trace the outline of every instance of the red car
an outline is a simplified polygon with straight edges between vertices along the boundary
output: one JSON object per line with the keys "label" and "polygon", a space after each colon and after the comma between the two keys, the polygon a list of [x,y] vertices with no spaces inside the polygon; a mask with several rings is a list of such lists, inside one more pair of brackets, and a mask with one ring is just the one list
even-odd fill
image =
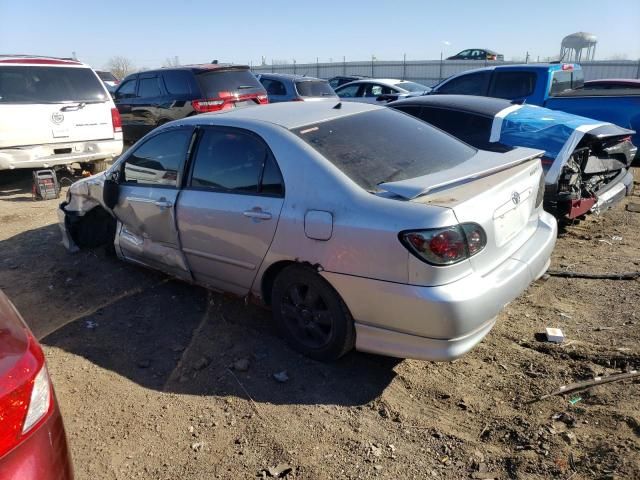
{"label": "red car", "polygon": [[41,347],[13,305],[0,290],[0,477],[4,480],[73,480],[73,471],[62,420]]}

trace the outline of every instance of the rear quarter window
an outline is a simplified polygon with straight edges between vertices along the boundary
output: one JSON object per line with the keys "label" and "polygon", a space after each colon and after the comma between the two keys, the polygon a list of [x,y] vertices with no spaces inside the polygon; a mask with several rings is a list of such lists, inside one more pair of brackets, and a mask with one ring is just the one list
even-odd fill
{"label": "rear quarter window", "polygon": [[299,95],[303,97],[336,97],[335,93],[329,84],[325,81],[301,81],[295,83],[296,89]]}
{"label": "rear quarter window", "polygon": [[90,68],[64,67],[30,66],[0,66],[0,103],[15,103],[20,104],[41,103],[78,102],[104,102],[110,98],[102,83]]}
{"label": "rear quarter window", "polygon": [[380,183],[405,180],[451,168],[466,161],[476,153],[475,149],[424,122],[389,108],[385,108],[335,119],[294,129],[295,133],[339,169],[354,182],[367,191],[376,191]]}
{"label": "rear quarter window", "polygon": [[498,71],[493,74],[492,85],[489,92],[489,96],[506,99],[517,99],[529,96],[533,93],[536,83],[536,75],[534,72]]}
{"label": "rear quarter window", "polygon": [[186,95],[191,93],[190,84],[190,74],[186,71],[167,71],[162,73],[162,76],[168,93],[174,95]]}
{"label": "rear quarter window", "polygon": [[227,70],[217,71],[213,70],[197,74],[196,78],[201,88],[203,95],[209,98],[215,98],[219,97],[220,92],[231,92],[243,94],[261,92],[265,92],[264,88],[253,74],[248,70]]}

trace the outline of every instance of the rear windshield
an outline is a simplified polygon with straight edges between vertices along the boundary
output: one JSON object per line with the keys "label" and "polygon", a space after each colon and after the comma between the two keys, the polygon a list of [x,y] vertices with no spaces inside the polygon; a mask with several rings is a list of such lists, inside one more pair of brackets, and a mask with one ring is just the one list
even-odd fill
{"label": "rear windshield", "polygon": [[326,96],[335,97],[336,95],[330,85],[325,81],[301,81],[295,83],[298,94],[303,97],[321,97]]}
{"label": "rear windshield", "polygon": [[553,72],[552,77],[550,91],[549,90],[550,95],[556,95],[566,90],[582,88],[584,85],[584,75],[582,70],[558,70]]}
{"label": "rear windshield", "polygon": [[406,81],[395,84],[395,86],[403,89],[410,92],[426,91],[430,88],[414,82],[410,82]]}
{"label": "rear windshield", "polygon": [[241,94],[245,94],[256,93],[257,91],[264,92],[264,88],[249,70],[225,70],[223,71],[214,71],[197,74],[197,79],[203,94],[206,98],[215,98],[219,97],[220,92],[229,92]]}
{"label": "rear windshield", "polygon": [[101,71],[100,72],[96,72],[101,80],[106,81],[117,82],[118,80],[111,72],[107,72]]}
{"label": "rear windshield", "polygon": [[33,66],[0,66],[0,103],[16,103],[20,104],[39,103],[82,102],[105,102],[109,97],[102,84],[90,68]]}
{"label": "rear windshield", "polygon": [[295,133],[326,158],[358,185],[368,191],[378,191],[377,185],[385,182],[405,180],[451,168],[464,162],[476,153],[475,149],[424,122],[403,113],[386,108],[344,117],[334,120],[309,125],[294,129]]}

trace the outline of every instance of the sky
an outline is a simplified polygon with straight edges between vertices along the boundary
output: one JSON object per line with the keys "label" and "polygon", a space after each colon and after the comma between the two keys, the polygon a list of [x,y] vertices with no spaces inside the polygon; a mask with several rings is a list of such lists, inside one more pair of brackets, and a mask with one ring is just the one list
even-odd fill
{"label": "sky", "polygon": [[341,0],[290,1],[272,0],[265,2],[250,0],[220,2],[215,0],[102,0],[0,0],[0,53],[24,53],[57,56],[75,56],[96,68],[104,68],[112,56],[126,56],[139,68],[156,68],[177,55],[180,63],[203,63],[216,59],[225,62],[259,64],[261,59],[302,63],[313,62],[368,60],[399,60],[406,54],[408,60],[437,59],[443,51],[446,57],[468,48],[488,48],[504,54],[506,60],[523,59],[527,51],[533,61],[558,54],[562,37],[578,31],[590,32],[598,37],[596,59],[612,57],[640,60],[640,0],[618,0],[611,4],[599,0],[473,1],[453,0],[433,2],[406,0],[399,2]]}

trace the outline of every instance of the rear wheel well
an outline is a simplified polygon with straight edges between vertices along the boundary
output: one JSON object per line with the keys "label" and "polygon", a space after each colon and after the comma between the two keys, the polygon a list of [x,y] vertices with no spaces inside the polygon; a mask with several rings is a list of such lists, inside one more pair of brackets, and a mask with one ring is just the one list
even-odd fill
{"label": "rear wheel well", "polygon": [[275,263],[268,267],[263,276],[262,281],[261,289],[262,293],[262,298],[265,305],[271,305],[271,295],[273,286],[275,279],[282,270],[288,266],[297,263],[297,262],[289,260],[285,260],[283,261],[279,261]]}

